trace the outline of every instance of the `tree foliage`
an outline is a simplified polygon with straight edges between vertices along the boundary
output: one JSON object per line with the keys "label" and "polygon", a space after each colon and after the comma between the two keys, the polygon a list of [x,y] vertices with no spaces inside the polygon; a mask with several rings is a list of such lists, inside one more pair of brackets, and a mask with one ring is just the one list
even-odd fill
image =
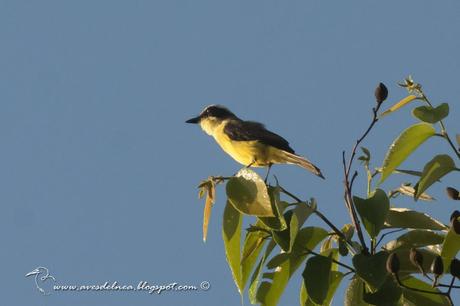
{"label": "tree foliage", "polygon": [[[215,200],[216,185],[225,183],[227,199],[224,215],[222,233],[227,261],[239,293],[244,296],[246,288],[250,303],[269,306],[276,305],[296,270],[301,270],[300,305],[331,305],[336,289],[342,281],[347,283],[344,305],[453,305],[452,298],[460,287],[454,283],[460,274],[460,262],[455,258],[460,250],[460,212],[456,211],[452,214],[448,226],[425,213],[403,208],[393,207],[399,195],[411,196],[415,200],[434,201],[433,197],[426,193],[433,184],[441,184],[441,179],[447,175],[458,175],[460,154],[460,136],[456,135],[456,145],[448,133],[444,121],[449,115],[449,104],[433,105],[423,91],[421,86],[409,77],[400,85],[408,90],[408,95],[384,111],[379,111],[388,94],[387,87],[380,82],[375,91],[376,103],[372,110],[371,122],[363,135],[356,141],[347,159],[343,151],[344,201],[350,216],[350,222],[342,226],[334,225],[319,208],[314,198],[303,200],[289,192],[277,182],[274,186],[265,183],[254,171],[244,168],[233,177],[211,177],[200,184],[200,196],[206,195],[203,231],[205,240],[212,205]],[[393,113],[417,102],[423,103],[413,109],[412,114],[420,122],[406,128],[391,144],[380,167],[371,167],[371,150],[360,146],[375,125]],[[401,164],[435,136],[444,139],[452,154],[436,155],[419,169],[400,169]],[[413,183],[404,183],[396,190],[385,190],[382,186],[386,179],[397,172],[412,179]],[[353,194],[353,185],[359,170],[367,176],[367,193],[365,197]],[[324,222],[324,227],[310,226],[307,219],[314,214]],[[459,192],[453,187],[448,186],[446,191],[452,200],[459,200]],[[354,163],[356,159],[362,162],[364,169],[354,170]],[[249,218],[251,225],[244,231],[242,226]],[[359,147],[363,154],[357,157]]]}

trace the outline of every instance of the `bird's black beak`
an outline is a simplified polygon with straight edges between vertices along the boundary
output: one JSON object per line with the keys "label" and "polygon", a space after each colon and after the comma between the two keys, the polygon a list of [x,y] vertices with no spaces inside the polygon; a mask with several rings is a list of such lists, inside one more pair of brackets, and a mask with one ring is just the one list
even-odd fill
{"label": "bird's black beak", "polygon": [[202,117],[198,116],[193,118],[192,118],[186,121],[186,123],[189,123],[196,124],[200,122],[201,118]]}

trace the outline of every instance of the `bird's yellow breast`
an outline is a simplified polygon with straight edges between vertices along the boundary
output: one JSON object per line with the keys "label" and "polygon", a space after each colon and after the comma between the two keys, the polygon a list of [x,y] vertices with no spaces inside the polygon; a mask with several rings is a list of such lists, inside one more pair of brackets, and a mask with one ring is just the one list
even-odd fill
{"label": "bird's yellow breast", "polygon": [[227,122],[225,120],[215,128],[212,135],[223,150],[238,162],[246,166],[252,164],[252,166],[260,167],[267,166],[271,161],[270,155],[272,148],[255,140],[253,141],[236,141],[231,139],[224,131],[225,126]]}

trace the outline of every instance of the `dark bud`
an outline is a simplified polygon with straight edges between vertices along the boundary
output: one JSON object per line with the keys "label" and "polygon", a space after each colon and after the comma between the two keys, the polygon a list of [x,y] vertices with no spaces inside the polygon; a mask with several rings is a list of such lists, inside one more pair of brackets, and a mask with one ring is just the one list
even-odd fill
{"label": "dark bud", "polygon": [[450,198],[454,200],[460,200],[459,191],[456,189],[452,187],[448,187],[447,186],[446,191],[449,197]]}
{"label": "dark bud", "polygon": [[444,267],[442,257],[438,255],[439,256],[436,256],[432,263],[431,267],[431,271],[434,275],[435,276],[433,282],[433,287],[436,287],[439,277],[443,274],[444,270]]}
{"label": "dark bud", "polygon": [[393,253],[389,255],[389,256],[386,263],[386,268],[389,273],[396,274],[399,272],[400,268],[400,262],[398,257],[396,253]]}
{"label": "dark bud", "polygon": [[460,212],[456,210],[456,211],[453,212],[450,218],[451,226],[455,233],[460,235],[460,222],[458,219],[459,216],[460,218]]}
{"label": "dark bud", "polygon": [[431,270],[434,275],[438,276],[442,275],[444,271],[444,267],[442,257],[438,255],[438,256],[435,257],[431,266]]}
{"label": "dark bud", "polygon": [[456,210],[451,214],[450,218],[450,222],[452,222],[453,219],[458,219],[456,218],[460,217],[460,211]]}
{"label": "dark bud", "polygon": [[346,240],[340,239],[338,245],[339,254],[342,256],[347,256],[349,252],[345,241]]}
{"label": "dark bud", "polygon": [[379,83],[375,90],[375,97],[378,104],[380,104],[385,100],[387,99],[388,95],[388,90],[386,86],[382,83]]}
{"label": "dark bud", "polygon": [[451,262],[450,267],[450,271],[451,275],[460,279],[460,260],[454,258]]}
{"label": "dark bud", "polygon": [[410,260],[413,265],[420,269],[421,273],[425,275],[425,271],[423,269],[423,255],[417,249],[413,248],[410,249],[409,258]]}

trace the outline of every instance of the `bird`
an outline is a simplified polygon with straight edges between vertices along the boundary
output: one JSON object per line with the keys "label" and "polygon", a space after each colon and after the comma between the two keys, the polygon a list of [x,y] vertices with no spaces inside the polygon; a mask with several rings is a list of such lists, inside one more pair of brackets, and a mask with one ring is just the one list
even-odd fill
{"label": "bird", "polygon": [[202,130],[207,134],[213,137],[223,150],[235,160],[246,167],[268,167],[265,181],[267,180],[270,169],[273,164],[293,164],[301,167],[309,171],[323,179],[325,179],[320,169],[306,158],[296,154],[289,144],[289,142],[279,135],[266,129],[264,125],[258,122],[242,120],[227,108],[222,105],[214,104],[208,106],[197,116],[186,121],[186,123],[195,124],[199,124]]}

